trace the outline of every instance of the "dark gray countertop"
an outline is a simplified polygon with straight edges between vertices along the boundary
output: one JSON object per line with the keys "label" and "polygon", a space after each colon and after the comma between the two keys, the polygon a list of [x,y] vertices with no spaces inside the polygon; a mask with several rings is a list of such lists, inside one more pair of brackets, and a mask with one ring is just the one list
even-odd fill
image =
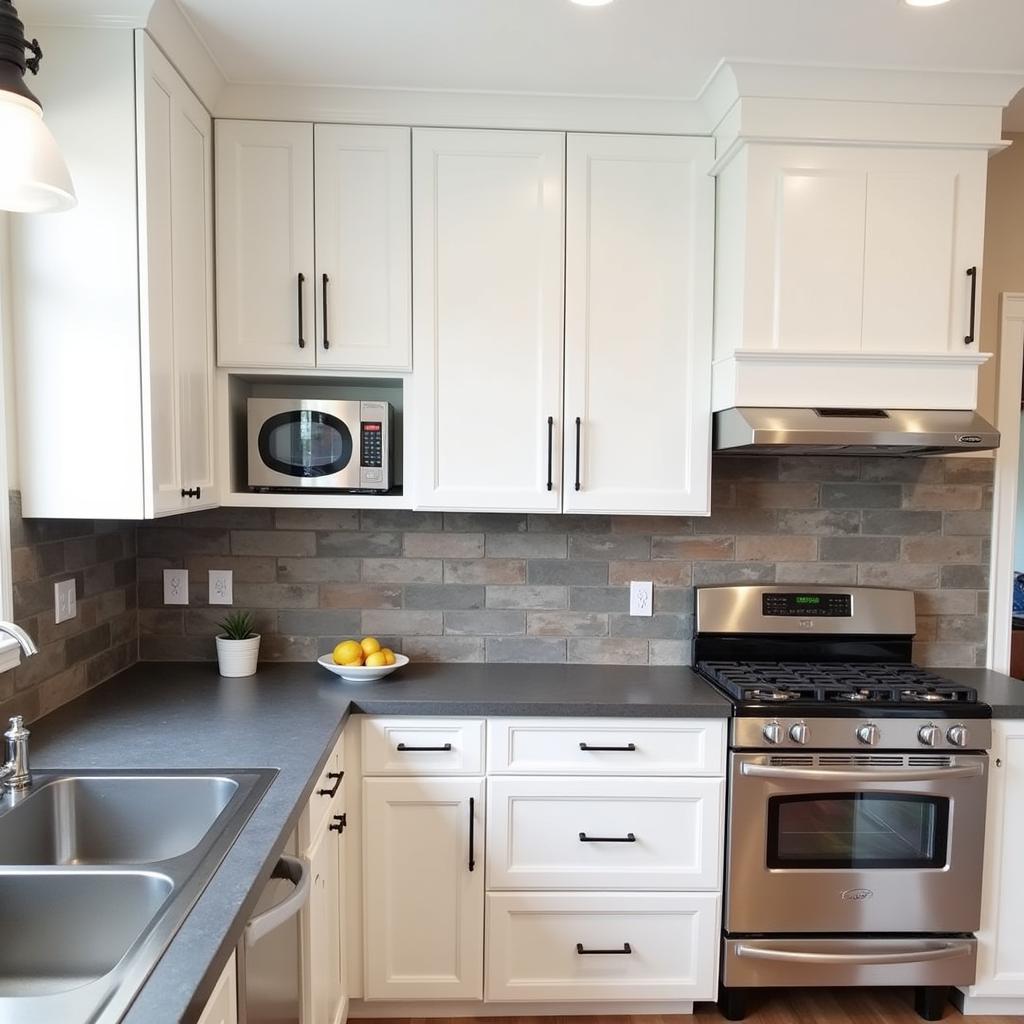
{"label": "dark gray countertop", "polygon": [[196,1018],[241,932],[349,713],[426,715],[521,715],[657,717],[728,717],[729,704],[686,668],[540,665],[410,665],[384,682],[369,685],[347,684],[312,664],[265,665],[251,679],[221,679],[212,663],[139,664],[32,725],[32,763],[39,768],[278,768],[278,775],[123,1020],[131,1024],[170,1024]]}
{"label": "dark gray countertop", "polygon": [[1024,681],[1018,680],[1003,674],[986,669],[939,668],[935,670],[942,675],[978,689],[979,700],[991,705],[993,718],[1014,719],[1024,719]]}

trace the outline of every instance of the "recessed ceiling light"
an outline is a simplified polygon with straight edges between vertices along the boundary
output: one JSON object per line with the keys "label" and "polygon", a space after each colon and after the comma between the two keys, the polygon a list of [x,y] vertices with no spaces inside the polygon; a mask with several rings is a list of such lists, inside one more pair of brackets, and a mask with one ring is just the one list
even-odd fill
{"label": "recessed ceiling light", "polygon": [[611,0],[572,0],[573,3],[581,6],[594,7],[607,5],[613,1]]}
{"label": "recessed ceiling light", "polygon": [[951,1],[949,0],[903,0],[903,3],[908,6],[915,7],[934,7],[943,5]]}

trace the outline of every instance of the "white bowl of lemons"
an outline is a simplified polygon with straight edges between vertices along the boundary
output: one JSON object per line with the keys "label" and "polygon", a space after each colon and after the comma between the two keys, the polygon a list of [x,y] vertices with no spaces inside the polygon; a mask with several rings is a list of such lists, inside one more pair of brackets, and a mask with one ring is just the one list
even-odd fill
{"label": "white bowl of lemons", "polygon": [[382,678],[399,668],[409,663],[408,657],[395,653],[388,648],[383,647],[375,637],[365,637],[361,641],[352,639],[345,640],[336,645],[333,651],[320,657],[317,663],[349,682],[371,682]]}

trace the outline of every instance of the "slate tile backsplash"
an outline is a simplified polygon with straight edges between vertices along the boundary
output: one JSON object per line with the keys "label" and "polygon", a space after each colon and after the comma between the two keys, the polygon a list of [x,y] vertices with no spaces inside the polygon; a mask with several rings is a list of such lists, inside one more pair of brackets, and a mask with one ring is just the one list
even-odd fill
{"label": "slate tile backsplash", "polygon": [[[770,582],[907,587],[918,592],[917,660],[925,664],[971,666],[984,664],[992,460],[798,457],[715,458],[712,516],[685,518],[240,509],[223,509],[140,525],[137,532],[140,654],[143,660],[213,659],[213,634],[224,609],[206,607],[208,569],[232,568],[236,606],[255,610],[264,639],[261,657],[274,660],[308,660],[329,649],[340,637],[373,633],[420,660],[687,664],[693,627],[694,584]],[[171,609],[162,604],[162,569],[189,568],[191,606]],[[629,580],[654,580],[654,615],[648,619],[628,616]]]}

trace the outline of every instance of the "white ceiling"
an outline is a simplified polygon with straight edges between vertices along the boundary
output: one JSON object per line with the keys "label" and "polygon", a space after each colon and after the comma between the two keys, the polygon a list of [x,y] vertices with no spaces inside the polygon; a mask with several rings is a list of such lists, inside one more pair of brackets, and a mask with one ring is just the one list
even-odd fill
{"label": "white ceiling", "polygon": [[[178,0],[229,81],[239,83],[308,85],[693,99],[720,58],[731,58],[870,67],[1024,71],[1024,0],[956,0],[935,9],[911,9],[898,0],[616,0],[609,6],[588,9],[563,0],[289,0]],[[1018,99],[1024,129],[1024,101]]]}

